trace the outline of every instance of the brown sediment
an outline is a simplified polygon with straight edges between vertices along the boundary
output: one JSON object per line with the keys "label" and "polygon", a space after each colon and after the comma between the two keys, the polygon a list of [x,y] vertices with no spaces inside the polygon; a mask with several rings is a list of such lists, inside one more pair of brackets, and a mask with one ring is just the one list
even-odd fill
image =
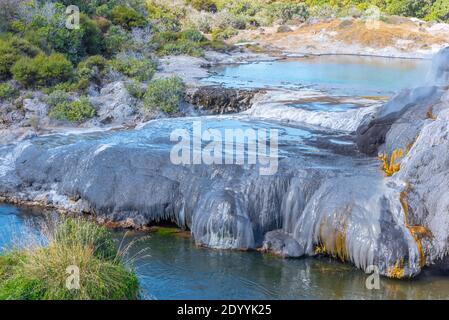
{"label": "brown sediment", "polygon": [[405,273],[404,264],[404,259],[402,258],[401,260],[396,262],[394,266],[391,266],[387,268],[387,276],[391,278],[397,279],[401,279],[403,278]]}
{"label": "brown sediment", "polygon": [[433,113],[433,106],[431,106],[427,112],[426,115],[426,119],[436,120],[436,118]]}
{"label": "brown sediment", "polygon": [[423,226],[417,225],[413,226],[409,225],[409,215],[410,209],[409,205],[407,201],[407,196],[411,189],[411,184],[407,182],[406,187],[400,194],[400,202],[404,212],[404,222],[406,227],[409,231],[415,242],[419,253],[419,257],[420,267],[423,267],[426,263],[426,259],[422,244],[421,239],[426,238],[432,238],[432,234],[431,231]]}
{"label": "brown sediment", "polygon": [[348,214],[351,210],[349,208],[345,208],[347,209],[340,213],[339,217],[341,220],[335,225],[329,225],[326,218],[323,220],[320,226],[320,239],[318,244],[315,248],[315,254],[327,254],[344,262],[349,261],[349,254],[347,250],[346,242],[347,224]]}

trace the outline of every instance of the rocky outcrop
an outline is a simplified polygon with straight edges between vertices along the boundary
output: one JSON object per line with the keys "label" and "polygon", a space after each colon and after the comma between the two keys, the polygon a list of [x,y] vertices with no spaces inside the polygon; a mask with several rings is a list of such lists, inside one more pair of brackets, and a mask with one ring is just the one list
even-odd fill
{"label": "rocky outcrop", "polygon": [[[259,175],[260,163],[244,165],[232,164],[174,164],[171,160],[171,147],[170,136],[174,129],[183,128],[191,132],[191,124],[184,119],[161,119],[147,124],[139,130],[83,135],[69,137],[68,144],[65,136],[34,139],[0,149],[0,193],[7,201],[32,203],[51,206],[75,212],[92,214],[101,222],[110,222],[129,227],[141,227],[163,221],[169,221],[190,230],[197,244],[220,249],[262,249],[288,258],[316,254],[317,249],[351,263],[364,270],[373,265],[378,266],[382,274],[394,276],[395,266],[400,262],[401,276],[413,276],[420,272],[419,251],[405,224],[399,198],[399,190],[385,181],[376,161],[355,161],[356,152],[340,155],[317,147],[328,145],[337,137],[341,139],[341,133],[334,135],[324,131],[311,134],[307,128],[292,128],[294,135],[282,134],[279,143],[282,156],[279,160],[277,172],[272,175]],[[209,129],[248,129],[247,121],[213,119],[201,120]],[[264,122],[251,121],[251,128],[266,128]],[[298,149],[298,133],[302,138]]]}
{"label": "rocky outcrop", "polygon": [[186,101],[194,106],[198,110],[208,114],[225,114],[236,113],[244,111],[251,107],[252,101],[256,94],[260,92],[260,90],[248,90],[210,86],[203,87],[195,88],[187,90],[185,97]]}
{"label": "rocky outcrop", "polygon": [[400,149],[404,150],[404,156],[400,161],[400,170],[390,178],[386,178],[389,182],[398,186],[401,191],[400,200],[403,211],[406,226],[414,240],[420,253],[420,265],[428,265],[440,260],[440,266],[448,261],[447,256],[449,252],[449,182],[449,100],[449,91],[447,85],[449,81],[449,49],[444,49],[435,57],[433,68],[427,81],[434,85],[405,91],[398,95],[381,109],[376,118],[369,123],[359,128],[357,142],[362,151],[372,154],[381,152],[389,156],[396,150]]}
{"label": "rocky outcrop", "polygon": [[[360,150],[365,153],[370,155],[374,155],[386,148],[386,151],[390,152],[398,147],[407,148],[407,146],[413,142],[426,120],[433,117],[433,110],[435,105],[439,103],[446,90],[449,83],[449,47],[442,50],[434,57],[431,71],[429,73],[425,86],[405,90],[399,93],[383,106],[375,116],[364,123],[357,129],[357,144]],[[387,135],[394,138],[387,141]]]}
{"label": "rocky outcrop", "polygon": [[116,81],[108,84],[101,89],[98,95],[90,97],[90,101],[97,110],[98,121],[102,124],[106,125],[109,124],[126,124],[133,123],[138,110],[137,101],[128,92],[123,81]]}

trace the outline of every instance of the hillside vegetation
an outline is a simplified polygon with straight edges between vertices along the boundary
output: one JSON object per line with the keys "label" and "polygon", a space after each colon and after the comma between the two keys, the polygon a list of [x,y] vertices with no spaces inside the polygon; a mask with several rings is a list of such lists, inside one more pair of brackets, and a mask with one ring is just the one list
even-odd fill
{"label": "hillside vegetation", "polygon": [[[436,21],[449,21],[449,1],[445,0],[306,0],[302,1],[234,0],[176,0],[172,1],[156,0],[62,0],[56,1],[26,0],[1,0],[0,5],[0,101],[12,101],[17,98],[19,92],[25,90],[41,90],[50,95],[55,91],[60,98],[48,114],[55,119],[80,122],[95,116],[95,111],[86,99],[88,88],[93,86],[100,87],[109,80],[121,76],[131,81],[139,96],[143,99],[145,91],[155,72],[158,57],[184,54],[199,57],[208,49],[217,50],[226,50],[227,46],[223,41],[235,35],[241,30],[288,23],[303,22],[307,20],[350,16],[363,17],[372,13],[372,5],[377,5],[382,12],[380,18],[386,14],[410,16]],[[65,25],[68,16],[66,10],[68,5],[77,5],[81,11],[79,29],[67,29]],[[167,91],[174,87],[168,82],[154,84],[160,86],[167,85]],[[76,102],[63,93],[76,93]],[[165,111],[176,112],[176,108],[164,108]],[[150,101],[153,105],[164,104],[157,101]],[[174,95],[180,91],[175,88]]]}

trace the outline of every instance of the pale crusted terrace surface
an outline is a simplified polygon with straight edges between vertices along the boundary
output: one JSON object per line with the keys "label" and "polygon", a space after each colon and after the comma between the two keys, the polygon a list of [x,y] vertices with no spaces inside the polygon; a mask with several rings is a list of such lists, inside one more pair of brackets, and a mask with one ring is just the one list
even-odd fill
{"label": "pale crusted terrace surface", "polygon": [[231,41],[235,43],[242,41],[255,41],[262,46],[290,53],[299,53],[322,54],[328,53],[351,54],[366,54],[392,56],[419,57],[426,57],[442,48],[449,43],[449,24],[430,24],[425,22],[402,18],[392,18],[386,22],[382,21],[370,22],[359,19],[337,19],[303,24],[298,26],[290,26],[291,32],[278,32],[278,27],[272,27],[249,31],[243,31]]}

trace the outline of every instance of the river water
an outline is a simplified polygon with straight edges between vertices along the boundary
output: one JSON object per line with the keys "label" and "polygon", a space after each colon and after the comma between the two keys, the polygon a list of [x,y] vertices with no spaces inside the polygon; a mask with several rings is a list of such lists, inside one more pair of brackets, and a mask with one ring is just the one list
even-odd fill
{"label": "river water", "polygon": [[[172,235],[115,232],[117,240],[133,241],[129,254],[140,280],[144,297],[150,299],[395,299],[449,298],[449,278],[434,269],[427,269],[414,279],[398,281],[381,278],[380,290],[367,290],[365,284],[367,275],[352,266],[326,257],[293,259],[282,259],[255,251],[216,250],[196,246],[192,238]],[[313,58],[228,66],[216,69],[214,74],[205,81],[221,83],[227,86],[277,88],[296,90],[306,87],[325,91],[328,95],[373,96],[388,96],[403,88],[419,84],[425,76],[428,63],[409,60],[326,56]],[[203,129],[243,128],[250,127],[274,127],[281,132],[281,157],[293,160],[297,157],[307,159],[314,157],[318,159],[313,165],[315,170],[329,170],[330,166],[341,162],[346,164],[349,158],[339,158],[355,154],[349,133],[329,130],[325,132],[310,127],[276,122],[253,120],[247,115],[240,117],[208,117],[202,119]],[[119,145],[165,152],[170,146],[167,135],[172,129],[184,127],[190,130],[190,120],[174,119],[150,123],[141,130],[115,133],[93,133],[81,135],[60,135],[37,138],[30,142],[47,150],[70,150],[71,145],[82,151],[101,140],[102,145]],[[41,219],[41,211],[0,205],[0,245],[2,250],[22,239],[23,229],[36,234],[32,221]],[[356,103],[330,103],[326,101],[316,101],[307,104],[289,105],[293,108],[303,108],[313,112],[329,111],[332,107],[335,114],[362,107]],[[335,145],[346,150],[341,157],[336,153],[332,159],[326,155],[335,149]],[[225,184],[217,184],[216,188],[230,188]],[[376,170],[376,166],[368,165],[372,170]]]}

